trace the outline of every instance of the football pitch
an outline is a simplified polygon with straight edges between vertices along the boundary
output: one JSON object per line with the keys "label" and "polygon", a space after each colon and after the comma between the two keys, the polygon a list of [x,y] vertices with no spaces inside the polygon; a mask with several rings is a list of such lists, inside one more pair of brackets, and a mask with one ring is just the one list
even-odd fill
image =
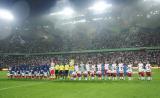
{"label": "football pitch", "polygon": [[134,74],[134,80],[128,81],[130,80],[113,80],[115,81],[109,80],[96,80],[92,81],[90,80],[84,81],[86,80],[80,81],[76,80],[76,81],[56,80],[52,81],[48,80],[25,80],[7,79],[6,76],[6,72],[1,70],[0,75],[0,98],[160,98],[160,69],[154,69],[153,72],[153,80],[151,81],[144,81],[138,80],[137,75],[138,74]]}

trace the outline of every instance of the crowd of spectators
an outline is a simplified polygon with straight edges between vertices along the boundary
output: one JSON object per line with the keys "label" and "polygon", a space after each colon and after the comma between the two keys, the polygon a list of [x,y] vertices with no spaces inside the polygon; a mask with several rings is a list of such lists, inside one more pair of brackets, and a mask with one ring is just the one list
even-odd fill
{"label": "crowd of spectators", "polygon": [[[98,29],[98,26],[94,26],[90,28],[85,27],[77,26],[74,30],[70,31],[58,29],[53,26],[49,25],[46,29],[46,26],[41,26],[23,27],[23,26],[12,30],[10,35],[9,36],[2,39],[0,39],[0,52],[4,53],[13,53],[17,52],[24,53],[32,53],[39,52],[37,53],[46,52],[69,51],[82,50],[102,49],[119,48],[125,48],[144,47],[156,47],[160,46],[160,38],[159,40],[160,33],[159,29],[147,29],[131,27],[126,30],[125,30],[114,32],[110,30],[104,26],[101,27],[101,29]],[[95,28],[97,29],[95,30],[91,30]]]}
{"label": "crowd of spectators", "polygon": [[140,60],[141,61],[144,63],[145,63],[148,61],[153,65],[160,65],[160,51],[129,51],[125,52],[115,52],[97,53],[90,53],[76,54],[72,54],[54,55],[48,55],[30,56],[1,56],[0,59],[0,64],[4,66],[3,67],[13,66],[26,65],[32,66],[43,65],[50,65],[51,61],[53,61],[56,63],[60,64],[64,64],[69,63],[71,59],[74,59],[76,64],[77,63],[80,64],[81,62],[85,63],[90,62],[95,64],[100,63],[105,63],[106,61],[110,63],[117,62],[117,63],[122,62],[127,64],[131,62],[136,67]]}

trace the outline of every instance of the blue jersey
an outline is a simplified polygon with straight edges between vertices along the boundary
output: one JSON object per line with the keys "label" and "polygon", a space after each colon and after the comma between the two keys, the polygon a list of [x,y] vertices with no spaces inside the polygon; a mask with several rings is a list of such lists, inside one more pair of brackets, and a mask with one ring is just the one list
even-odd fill
{"label": "blue jersey", "polygon": [[125,77],[127,74],[127,65],[125,63],[123,68],[124,72]]}
{"label": "blue jersey", "polygon": [[105,66],[103,63],[101,66],[101,70],[104,71],[105,69],[104,65]]}
{"label": "blue jersey", "polygon": [[40,70],[40,74],[43,74],[43,70]]}
{"label": "blue jersey", "polygon": [[116,70],[117,72],[118,77],[120,72],[119,73],[119,68],[118,66]]}
{"label": "blue jersey", "polygon": [[44,72],[47,72],[47,68],[44,68]]}
{"label": "blue jersey", "polygon": [[31,73],[34,74],[34,70],[31,70]]}

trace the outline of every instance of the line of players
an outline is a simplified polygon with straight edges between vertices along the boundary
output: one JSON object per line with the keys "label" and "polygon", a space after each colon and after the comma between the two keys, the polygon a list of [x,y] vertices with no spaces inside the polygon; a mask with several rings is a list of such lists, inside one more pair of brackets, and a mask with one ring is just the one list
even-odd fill
{"label": "line of players", "polygon": [[[100,64],[102,63],[97,64],[97,65],[89,63],[85,64],[82,63],[78,65],[79,64],[75,64],[75,66],[69,66],[68,64],[64,65],[55,65],[55,71],[56,79],[68,79],[68,78],[72,80],[83,80],[81,79],[88,80],[95,80],[93,79],[98,78],[100,80],[104,79],[105,80],[111,80],[109,79],[115,80],[119,79],[120,80],[125,80],[125,76],[127,75],[128,76],[128,80],[132,80],[133,68],[131,63],[126,66],[125,67],[123,63],[115,64],[117,63],[110,64],[106,62],[105,64]],[[139,79],[144,80],[145,80],[145,74],[147,79],[148,80],[152,80],[151,73],[151,64],[150,66],[149,61],[144,67],[144,64],[140,62],[138,65],[138,69]]]}
{"label": "line of players", "polygon": [[20,79],[18,78],[33,79],[40,79],[44,78],[47,79],[50,75],[49,68],[51,67],[48,65],[40,65],[28,66],[24,64],[24,65],[17,66],[13,66],[9,67],[8,74],[7,72],[8,78],[15,78]]}
{"label": "line of players", "polygon": [[[125,76],[128,76],[128,80],[132,80],[133,68],[131,63],[127,65],[122,64],[124,63],[115,64],[117,63],[110,64],[106,62],[105,64],[100,63],[96,65],[97,64],[93,64],[89,63],[85,64],[81,63],[82,64],[76,64],[71,66],[68,64],[63,65],[61,64],[54,64],[54,65],[49,67],[49,65],[45,66],[47,65],[39,66],[41,65],[29,67],[19,66],[14,66],[9,68],[8,75],[9,78],[19,78],[40,79],[44,78],[45,79],[52,78],[56,79],[73,80],[94,80],[98,78],[100,80],[104,79],[105,80],[117,80],[117,79],[121,80],[125,80]],[[149,61],[144,67],[144,64],[140,62],[138,65],[138,71],[139,79],[141,80],[145,80],[145,75],[147,80],[152,80],[151,73],[151,66],[149,63]]]}

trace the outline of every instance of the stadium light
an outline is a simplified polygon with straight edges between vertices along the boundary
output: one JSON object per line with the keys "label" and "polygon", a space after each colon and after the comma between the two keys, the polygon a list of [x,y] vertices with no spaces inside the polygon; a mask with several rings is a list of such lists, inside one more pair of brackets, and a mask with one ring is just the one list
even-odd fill
{"label": "stadium light", "polygon": [[0,19],[7,20],[8,20],[12,21],[14,18],[13,14],[9,11],[8,10],[0,9]]}
{"label": "stadium light", "polygon": [[62,11],[62,14],[67,16],[71,16],[74,12],[71,8],[67,7],[63,9],[65,10]]}
{"label": "stadium light", "polygon": [[74,10],[69,7],[65,7],[62,11],[49,14],[52,15],[59,15],[72,16],[74,12]]}
{"label": "stadium light", "polygon": [[98,1],[100,2],[97,2],[92,6],[87,9],[92,10],[96,12],[97,13],[101,13],[105,12],[105,10],[113,6],[111,5],[113,4],[107,4],[107,3],[103,1]]}

